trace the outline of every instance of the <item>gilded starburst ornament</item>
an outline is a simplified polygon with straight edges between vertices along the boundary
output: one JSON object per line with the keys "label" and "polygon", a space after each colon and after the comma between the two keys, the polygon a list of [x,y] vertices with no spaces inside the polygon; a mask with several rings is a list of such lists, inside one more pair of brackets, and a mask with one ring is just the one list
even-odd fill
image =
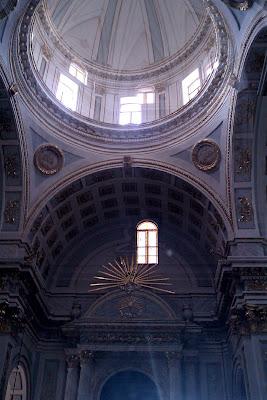
{"label": "gilded starburst ornament", "polygon": [[107,266],[103,265],[102,268],[94,278],[95,282],[91,283],[89,291],[91,292],[95,292],[103,290],[114,289],[119,288],[124,291],[130,293],[135,290],[143,288],[157,291],[164,293],[174,294],[174,292],[167,288],[172,285],[168,277],[162,277],[159,273],[159,268],[158,264],[138,264],[133,256],[130,262],[127,257],[125,258],[120,258],[120,261],[115,260]]}

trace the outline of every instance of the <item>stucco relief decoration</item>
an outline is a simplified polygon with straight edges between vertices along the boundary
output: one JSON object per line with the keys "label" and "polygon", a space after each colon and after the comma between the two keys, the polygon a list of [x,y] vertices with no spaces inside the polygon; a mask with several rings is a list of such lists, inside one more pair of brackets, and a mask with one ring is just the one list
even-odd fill
{"label": "stucco relief decoration", "polygon": [[42,46],[42,50],[41,48],[43,55],[48,59],[46,60],[50,60],[52,57],[52,51],[47,44],[45,44]]}
{"label": "stucco relief decoration", "polygon": [[142,315],[144,310],[144,304],[141,300],[134,296],[130,296],[120,301],[119,307],[119,312],[122,317],[126,319],[129,319],[138,317]]}
{"label": "stucco relief decoration", "polygon": [[5,223],[10,224],[15,224],[17,220],[19,207],[19,201],[15,200],[9,200],[6,205],[4,213],[4,217]]}
{"label": "stucco relief decoration", "polygon": [[138,264],[134,257],[129,261],[128,258],[123,258],[121,257],[119,262],[115,259],[113,263],[109,263],[108,266],[103,265],[101,270],[99,272],[94,278],[96,282],[91,283],[89,291],[92,292],[97,292],[103,290],[116,289],[120,289],[124,291],[128,294],[130,294],[134,291],[140,289],[148,289],[157,291],[163,293],[173,294],[174,292],[167,288],[172,285],[168,277],[162,277],[159,273],[159,266],[156,264]]}
{"label": "stucco relief decoration", "polygon": [[11,177],[15,177],[18,175],[19,163],[17,158],[15,155],[11,155],[6,157],[4,163],[7,176]]}
{"label": "stucco relief decoration", "polygon": [[233,309],[229,321],[229,325],[233,333],[241,335],[249,335],[252,333],[261,333],[267,331],[267,309],[265,306],[261,306],[249,304]]}
{"label": "stucco relief decoration", "polygon": [[238,199],[239,205],[239,222],[248,222],[252,221],[253,217],[253,212],[251,203],[250,199],[244,196]]}
{"label": "stucco relief decoration", "polygon": [[251,172],[252,162],[252,157],[251,150],[248,148],[243,148],[238,150],[235,161],[235,166],[236,174],[243,177],[244,176],[250,176]]}
{"label": "stucco relief decoration", "polygon": [[255,113],[256,105],[256,100],[253,98],[247,98],[240,100],[240,101],[237,105],[236,117],[235,122],[238,127],[243,126],[247,126],[248,124],[253,126],[254,122]]}
{"label": "stucco relief decoration", "polygon": [[192,160],[194,164],[199,170],[206,171],[211,171],[217,168],[219,165],[221,158],[221,152],[219,147],[214,141],[208,140],[203,140],[195,145],[192,152]]}
{"label": "stucco relief decoration", "polygon": [[57,146],[50,144],[46,144],[40,146],[36,151],[34,155],[34,162],[35,166],[42,174],[47,175],[54,175],[62,169],[64,161],[64,157],[62,152]]}

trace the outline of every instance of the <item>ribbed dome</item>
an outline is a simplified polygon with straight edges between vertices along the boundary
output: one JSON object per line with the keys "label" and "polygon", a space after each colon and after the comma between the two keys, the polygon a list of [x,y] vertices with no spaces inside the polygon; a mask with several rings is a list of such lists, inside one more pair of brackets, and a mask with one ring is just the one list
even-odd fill
{"label": "ribbed dome", "polygon": [[186,47],[197,32],[206,14],[205,8],[201,0],[47,0],[48,11],[56,30],[63,40],[84,60],[110,67],[117,70],[125,70],[129,71],[148,67],[173,55]]}

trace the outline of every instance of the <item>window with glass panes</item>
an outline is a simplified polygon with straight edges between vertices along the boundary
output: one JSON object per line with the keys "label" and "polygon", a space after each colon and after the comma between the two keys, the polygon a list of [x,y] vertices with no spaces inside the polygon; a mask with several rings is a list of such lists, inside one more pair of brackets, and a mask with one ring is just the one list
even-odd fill
{"label": "window with glass panes", "polygon": [[185,104],[196,96],[199,91],[201,87],[201,83],[200,78],[199,69],[197,68],[186,77],[182,82],[183,100],[184,104]]}
{"label": "window with glass panes", "polygon": [[144,221],[139,223],[137,227],[137,264],[158,264],[158,228],[156,224],[150,221]]}
{"label": "window with glass panes", "polygon": [[75,111],[77,106],[78,90],[78,85],[68,77],[61,73],[60,76],[56,94],[57,99],[65,106],[69,108],[74,111]]}

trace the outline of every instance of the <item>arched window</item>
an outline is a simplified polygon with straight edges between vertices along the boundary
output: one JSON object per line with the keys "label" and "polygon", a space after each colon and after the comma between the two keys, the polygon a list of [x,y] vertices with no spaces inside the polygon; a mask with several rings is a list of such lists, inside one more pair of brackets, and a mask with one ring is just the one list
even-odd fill
{"label": "arched window", "polygon": [[21,365],[17,368],[14,368],[11,373],[8,381],[6,393],[5,400],[26,400],[27,398],[27,393],[26,376],[23,368]]}
{"label": "arched window", "polygon": [[152,222],[148,221],[144,221],[139,223],[137,227],[137,264],[158,264],[158,228],[156,224]]}

